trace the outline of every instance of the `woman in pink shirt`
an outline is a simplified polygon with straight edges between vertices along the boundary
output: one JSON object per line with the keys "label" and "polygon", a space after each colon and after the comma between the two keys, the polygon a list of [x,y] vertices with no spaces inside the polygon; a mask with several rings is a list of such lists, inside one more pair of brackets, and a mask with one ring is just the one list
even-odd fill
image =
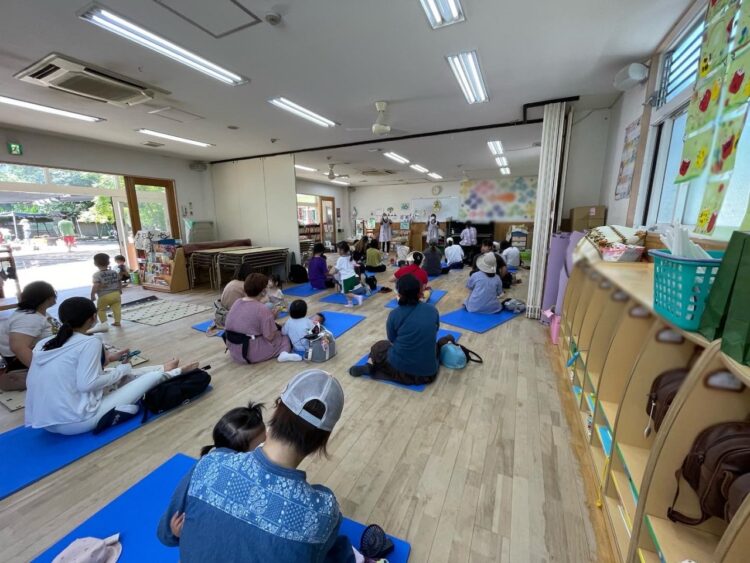
{"label": "woman in pink shirt", "polygon": [[267,276],[257,273],[248,275],[244,283],[244,289],[246,296],[236,301],[227,315],[226,324],[226,343],[233,361],[240,363],[259,363],[279,356],[284,357],[291,351],[291,345],[289,339],[281,333],[275,322],[275,314],[261,300],[268,284]]}

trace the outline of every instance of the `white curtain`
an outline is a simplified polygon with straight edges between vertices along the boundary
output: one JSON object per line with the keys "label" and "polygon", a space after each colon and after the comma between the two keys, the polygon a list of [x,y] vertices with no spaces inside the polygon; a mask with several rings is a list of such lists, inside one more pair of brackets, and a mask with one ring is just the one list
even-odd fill
{"label": "white curtain", "polygon": [[544,112],[542,141],[532,249],[532,258],[526,316],[535,319],[540,318],[549,243],[555,220],[555,215],[564,151],[565,127],[565,112],[566,108],[564,102],[545,105]]}

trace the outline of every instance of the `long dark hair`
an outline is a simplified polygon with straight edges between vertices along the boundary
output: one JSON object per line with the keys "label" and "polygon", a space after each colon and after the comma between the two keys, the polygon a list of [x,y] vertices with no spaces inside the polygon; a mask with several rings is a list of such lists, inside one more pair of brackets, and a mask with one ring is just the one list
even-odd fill
{"label": "long dark hair", "polygon": [[50,350],[62,347],[72,336],[75,330],[80,328],[97,313],[96,305],[90,299],[83,297],[72,297],[63,301],[59,308],[58,315],[62,324],[57,334],[51,339],[45,343],[42,350]]}
{"label": "long dark hair", "polygon": [[[279,398],[275,404],[275,409],[269,424],[270,432],[274,438],[292,446],[296,451],[305,457],[315,452],[319,452],[324,456],[328,457],[327,445],[331,432],[319,429],[292,412]],[[305,404],[303,408],[316,417],[322,417],[325,413],[325,405],[317,399],[312,399]]]}
{"label": "long dark hair", "polygon": [[222,416],[213,428],[213,444],[202,448],[200,454],[202,458],[214,448],[225,448],[240,452],[248,452],[251,444],[261,433],[266,432],[262,414],[263,404],[250,402],[247,407],[240,407],[232,409]]}
{"label": "long dark hair", "polygon": [[20,299],[17,308],[24,311],[30,312],[34,312],[46,301],[51,298],[55,298],[57,294],[53,286],[45,281],[35,281],[26,285],[21,293]]}

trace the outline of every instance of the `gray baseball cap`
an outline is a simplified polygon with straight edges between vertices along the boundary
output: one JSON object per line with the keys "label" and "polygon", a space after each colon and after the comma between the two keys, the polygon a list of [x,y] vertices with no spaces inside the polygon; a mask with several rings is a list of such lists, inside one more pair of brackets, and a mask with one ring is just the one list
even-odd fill
{"label": "gray baseball cap", "polygon": [[[287,385],[280,398],[284,405],[293,413],[320,430],[331,432],[343,412],[344,403],[344,392],[338,380],[325,371],[317,369],[310,369],[297,374]],[[322,418],[317,417],[304,409],[305,404],[312,400],[320,400],[326,408]]]}

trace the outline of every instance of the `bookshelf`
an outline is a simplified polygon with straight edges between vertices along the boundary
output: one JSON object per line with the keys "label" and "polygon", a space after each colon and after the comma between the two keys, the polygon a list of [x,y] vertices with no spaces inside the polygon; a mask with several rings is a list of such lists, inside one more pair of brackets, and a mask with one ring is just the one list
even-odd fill
{"label": "bookshelf", "polygon": [[142,285],[145,289],[173,293],[189,290],[189,285],[186,262],[183,249],[172,239],[154,242],[152,252],[138,250],[138,266]]}

